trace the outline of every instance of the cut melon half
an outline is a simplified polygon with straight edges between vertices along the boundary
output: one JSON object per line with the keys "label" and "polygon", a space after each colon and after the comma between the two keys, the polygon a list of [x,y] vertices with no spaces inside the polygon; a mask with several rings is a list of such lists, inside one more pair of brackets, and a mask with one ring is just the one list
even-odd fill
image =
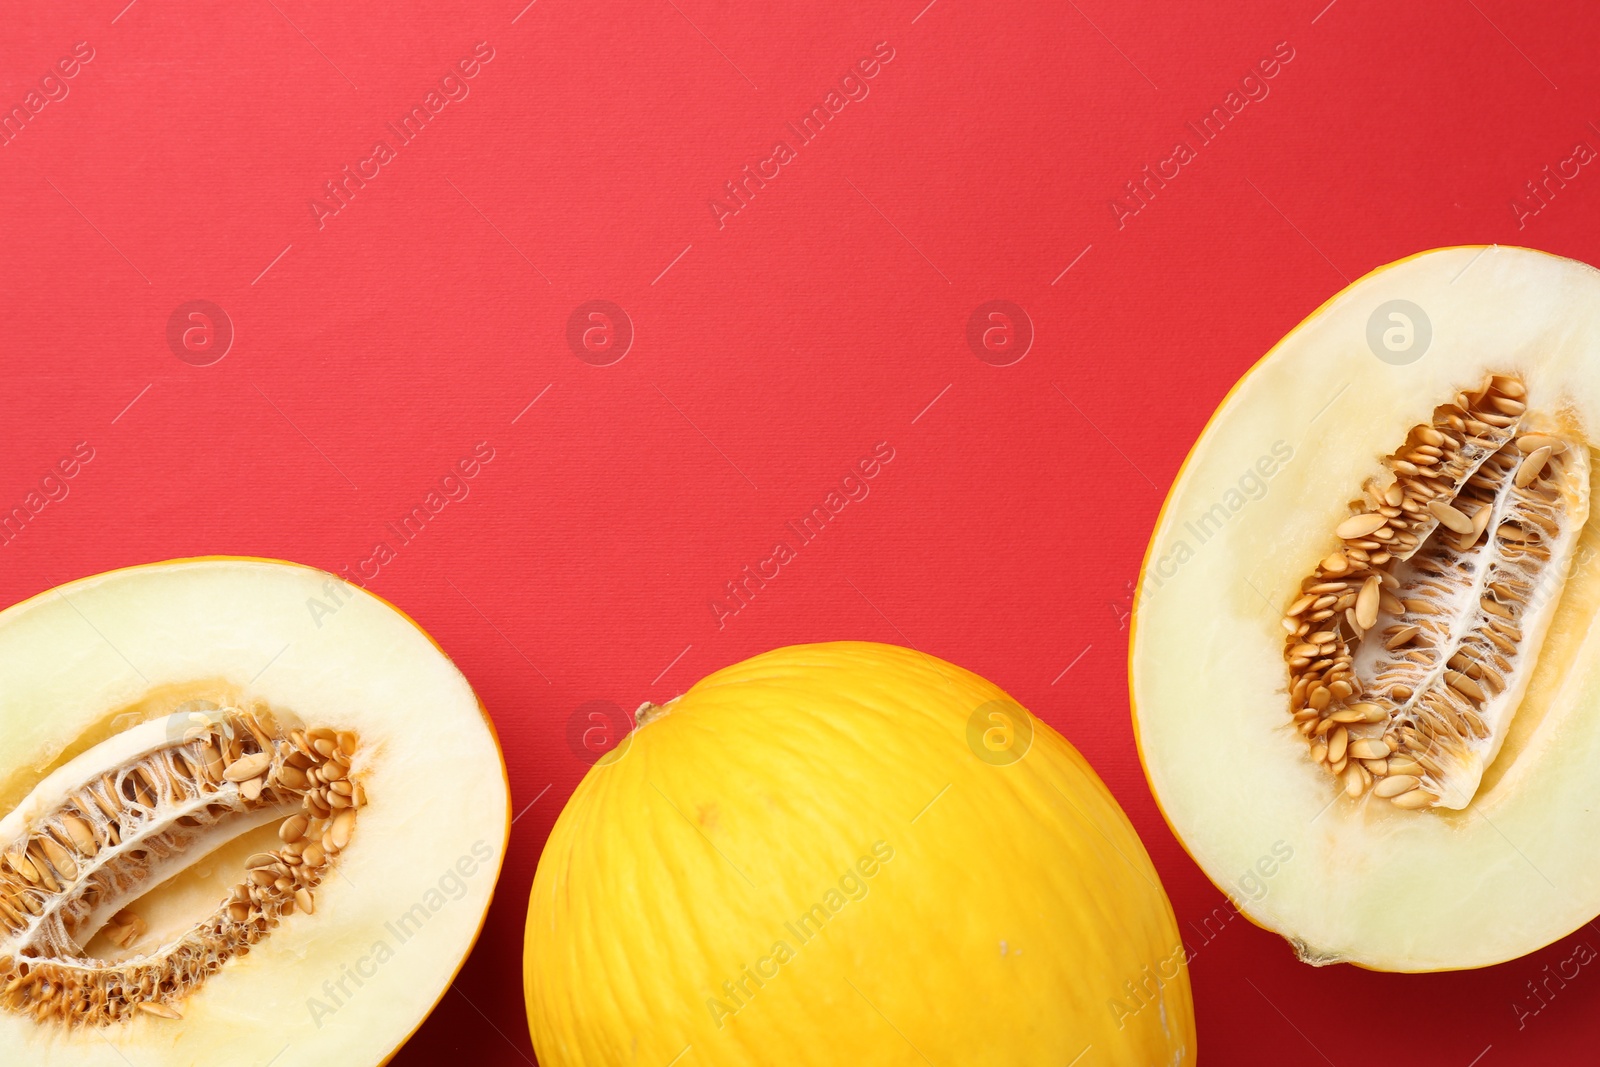
{"label": "cut melon half", "polygon": [[1600,669],[1600,524],[1591,519],[1592,448],[1600,439],[1600,271],[1525,248],[1475,247],[1431,251],[1383,268],[1349,286],[1292,331],[1227,395],[1185,463],[1159,516],[1135,599],[1129,667],[1135,731],[1147,776],[1169,824],[1197,862],[1253,921],[1288,938],[1304,960],[1403,971],[1479,967],[1520,956],[1562,937],[1600,914]]}
{"label": "cut melon half", "polygon": [[406,1040],[446,990],[482,927],[510,827],[506,776],[493,729],[468,683],[423,631],[386,603],[319,570],[266,560],[218,558],[139,566],[74,582],[0,612],[0,1043],[8,1063],[209,1067],[223,1062],[381,1064]]}

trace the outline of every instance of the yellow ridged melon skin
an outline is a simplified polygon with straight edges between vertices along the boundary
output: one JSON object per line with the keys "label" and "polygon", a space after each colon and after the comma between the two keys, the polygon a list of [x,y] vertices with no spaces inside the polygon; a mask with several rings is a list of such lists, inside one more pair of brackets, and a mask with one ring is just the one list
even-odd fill
{"label": "yellow ridged melon skin", "polygon": [[525,943],[525,990],[533,1041],[543,1067],[636,1064],[919,1065],[1065,1065],[1092,1049],[1086,1063],[1167,1067],[1194,1063],[1196,1042],[1188,977],[1173,912],[1134,829],[1098,777],[1068,741],[1036,719],[1031,749],[1010,766],[981,761],[968,743],[968,719],[987,703],[1010,700],[998,687],[961,668],[904,648],[847,642],[781,648],[710,675],[634,733],[624,749],[590,769],[556,823],[533,881]]}

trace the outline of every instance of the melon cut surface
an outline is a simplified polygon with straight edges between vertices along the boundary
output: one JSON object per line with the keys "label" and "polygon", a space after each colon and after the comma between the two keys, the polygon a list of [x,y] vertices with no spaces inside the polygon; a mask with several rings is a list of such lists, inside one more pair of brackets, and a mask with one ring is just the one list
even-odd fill
{"label": "melon cut surface", "polygon": [[414,623],[384,602],[319,570],[266,560],[215,558],[134,567],[74,582],[0,612],[0,1045],[5,1063],[207,1067],[228,1063],[381,1064],[412,1034],[448,986],[481,928],[510,825],[505,774],[491,726],[465,678]]}
{"label": "melon cut surface", "polygon": [[1242,379],[1220,406],[1179,472],[1152,537],[1135,600],[1129,665],[1135,732],[1148,779],[1169,824],[1196,861],[1253,921],[1288,938],[1304,960],[1403,971],[1477,967],[1521,956],[1570,933],[1600,913],[1600,704],[1600,528],[1590,507],[1594,444],[1600,439],[1600,273],[1583,264],[1520,248],[1473,247],[1426,252],[1361,278],[1301,323]]}
{"label": "melon cut surface", "polygon": [[1073,747],[991,683],[961,668],[908,649],[856,641],[783,648],[717,671],[665,706],[641,708],[641,724],[619,748],[592,767],[559,817],[541,858],[530,897],[525,953],[526,994],[534,1046],[544,1067],[650,1064],[922,1067],[928,1064],[1061,1067],[1074,1062],[1133,1067],[1180,1067],[1195,1063],[1195,1033],[1185,956],[1172,910],[1138,838],[1112,796]]}

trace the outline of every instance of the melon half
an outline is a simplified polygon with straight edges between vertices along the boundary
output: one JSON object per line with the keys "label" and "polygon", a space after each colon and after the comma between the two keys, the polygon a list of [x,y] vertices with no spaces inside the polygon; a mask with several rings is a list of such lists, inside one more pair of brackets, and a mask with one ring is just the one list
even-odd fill
{"label": "melon half", "polygon": [[469,684],[423,631],[390,605],[319,570],[266,560],[215,558],[138,566],[70,583],[0,614],[0,1060],[37,1065],[213,1067],[225,1063],[381,1064],[406,1040],[446,990],[481,928],[505,848],[509,822],[505,769],[492,729]]}
{"label": "melon half", "polygon": [[1130,660],[1135,732],[1149,782],[1170,825],[1199,865],[1255,922],[1288,938],[1304,960],[1407,972],[1474,967],[1518,957],[1562,937],[1600,914],[1600,527],[1591,510],[1592,447],[1600,436],[1600,273],[1583,264],[1516,247],[1465,247],[1428,252],[1375,271],[1340,293],[1293,330],[1228,394],[1189,455],[1159,516],[1136,594]]}

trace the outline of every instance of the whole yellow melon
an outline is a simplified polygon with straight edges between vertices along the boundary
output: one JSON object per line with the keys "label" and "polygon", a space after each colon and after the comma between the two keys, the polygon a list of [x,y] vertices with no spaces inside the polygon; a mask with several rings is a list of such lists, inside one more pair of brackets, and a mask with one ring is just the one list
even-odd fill
{"label": "whole yellow melon", "polygon": [[525,948],[525,986],[533,1042],[544,1067],[650,1064],[919,1065],[1177,1067],[1195,1060],[1195,1031],[1184,954],[1172,910],[1140,841],[1112,796],[1074,748],[991,683],[961,668],[915,651],[867,642],[786,647],[719,671],[664,706],[641,708],[639,729],[583,779],[548,838],[531,893]]}

